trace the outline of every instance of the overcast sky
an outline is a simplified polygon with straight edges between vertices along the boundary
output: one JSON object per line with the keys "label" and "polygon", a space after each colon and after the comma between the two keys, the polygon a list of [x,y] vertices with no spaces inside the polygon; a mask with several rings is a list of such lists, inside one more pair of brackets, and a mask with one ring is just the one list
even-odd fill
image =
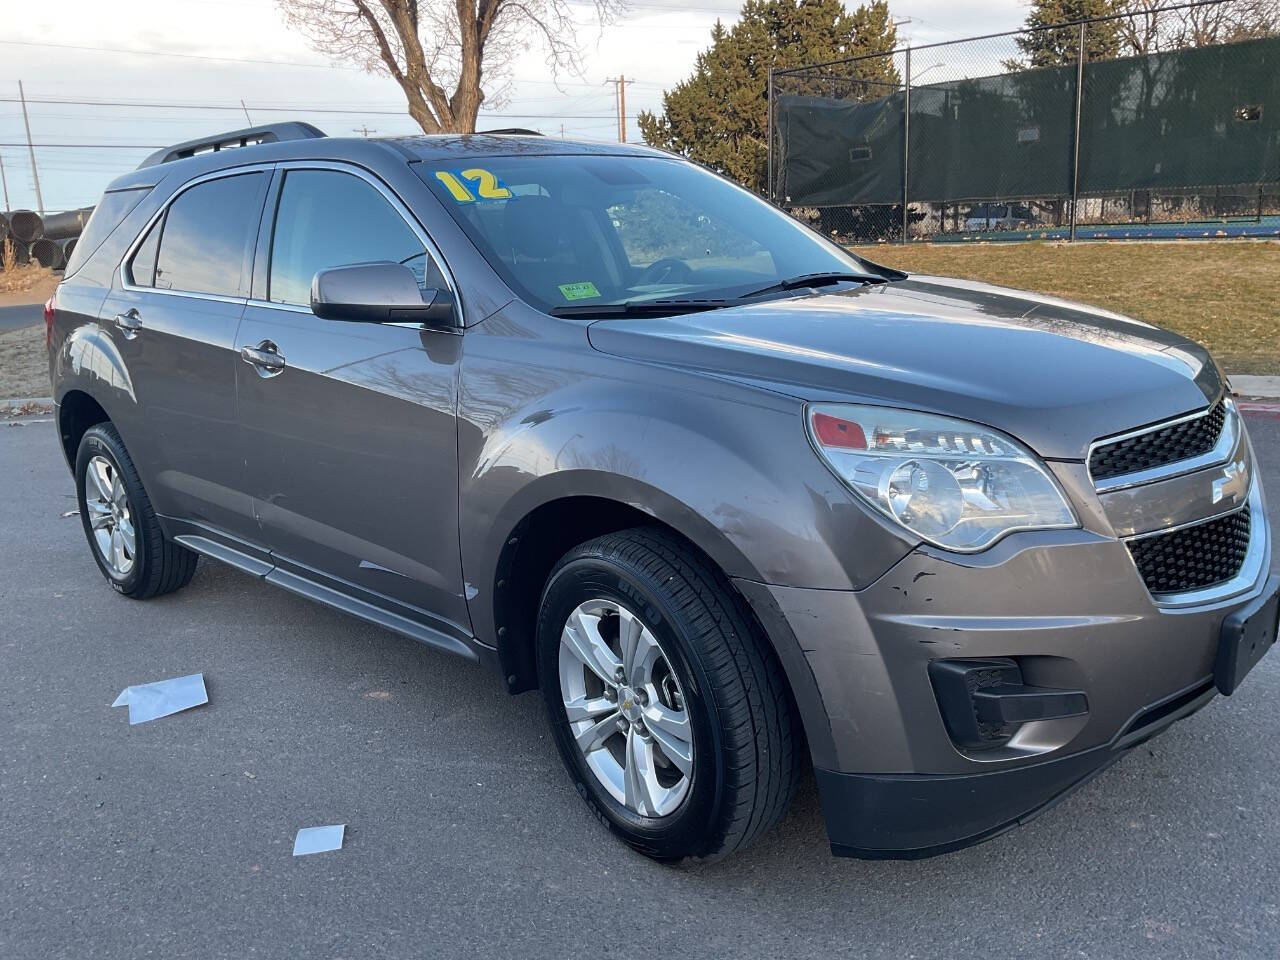
{"label": "overcast sky", "polygon": [[[351,135],[364,126],[380,135],[415,132],[398,87],[388,78],[329,63],[285,26],[273,0],[0,0],[0,147],[11,209],[35,207],[36,201],[18,96],[18,80],[24,83],[34,143],[113,145],[117,147],[37,147],[36,154],[45,210],[53,211],[93,204],[110,178],[135,166],[150,148],[246,125],[246,110],[254,124],[289,119],[306,119],[332,135]],[[511,100],[499,113],[482,112],[482,123],[529,127],[553,136],[616,139],[612,86],[604,80],[621,72],[634,82],[627,87],[628,139],[640,139],[634,118],[638,109],[658,107],[663,89],[687,76],[717,17],[730,24],[737,16],[738,0],[716,0],[692,6],[675,0],[635,0],[624,18],[602,29],[585,25],[579,34],[584,73],[552,79],[537,48],[517,62]],[[1020,0],[889,0],[895,20],[910,19],[899,35],[917,45],[1016,28],[1027,14]],[[940,80],[943,57],[923,55],[932,62],[915,64],[917,72],[933,66]],[[89,106],[64,101],[113,101]],[[583,23],[589,22],[590,7],[582,7]]]}

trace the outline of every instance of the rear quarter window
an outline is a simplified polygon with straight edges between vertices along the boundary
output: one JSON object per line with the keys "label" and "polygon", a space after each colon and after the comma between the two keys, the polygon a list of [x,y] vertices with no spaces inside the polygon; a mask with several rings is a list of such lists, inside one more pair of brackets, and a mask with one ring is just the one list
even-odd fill
{"label": "rear quarter window", "polygon": [[64,276],[70,277],[82,267],[108,237],[154,188],[150,186],[107,192],[95,207],[78,240],[67,263]]}

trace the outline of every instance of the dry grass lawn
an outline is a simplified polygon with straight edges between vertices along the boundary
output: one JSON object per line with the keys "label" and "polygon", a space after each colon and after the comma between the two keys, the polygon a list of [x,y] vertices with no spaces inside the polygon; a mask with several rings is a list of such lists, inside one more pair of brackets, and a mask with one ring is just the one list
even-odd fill
{"label": "dry grass lawn", "polygon": [[909,271],[971,279],[1040,292],[1092,304],[1166,327],[1206,345],[1229,373],[1278,374],[1280,365],[1280,243],[1268,241],[1215,241],[1211,242],[1082,242],[1075,244],[1028,243],[982,244],[953,243],[859,247],[854,250],[877,262]]}

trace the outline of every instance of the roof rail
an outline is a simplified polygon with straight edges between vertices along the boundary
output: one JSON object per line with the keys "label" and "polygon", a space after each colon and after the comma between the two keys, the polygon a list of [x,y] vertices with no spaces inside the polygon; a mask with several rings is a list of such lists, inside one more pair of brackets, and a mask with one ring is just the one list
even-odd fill
{"label": "roof rail", "polygon": [[247,128],[189,141],[161,149],[150,155],[139,164],[139,169],[193,156],[200,153],[267,143],[326,137],[323,132],[309,123],[294,121]]}
{"label": "roof rail", "polygon": [[477,135],[515,135],[544,136],[538,131],[526,128],[513,127],[479,131],[475,131]]}

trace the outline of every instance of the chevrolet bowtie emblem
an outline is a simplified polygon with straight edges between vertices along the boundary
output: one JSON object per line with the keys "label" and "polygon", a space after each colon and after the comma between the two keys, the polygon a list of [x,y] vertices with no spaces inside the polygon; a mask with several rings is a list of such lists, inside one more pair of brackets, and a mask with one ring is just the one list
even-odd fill
{"label": "chevrolet bowtie emblem", "polygon": [[1212,482],[1212,503],[1217,504],[1229,494],[1237,501],[1243,498],[1247,481],[1247,468],[1244,459],[1227,465],[1223,470],[1222,476]]}

